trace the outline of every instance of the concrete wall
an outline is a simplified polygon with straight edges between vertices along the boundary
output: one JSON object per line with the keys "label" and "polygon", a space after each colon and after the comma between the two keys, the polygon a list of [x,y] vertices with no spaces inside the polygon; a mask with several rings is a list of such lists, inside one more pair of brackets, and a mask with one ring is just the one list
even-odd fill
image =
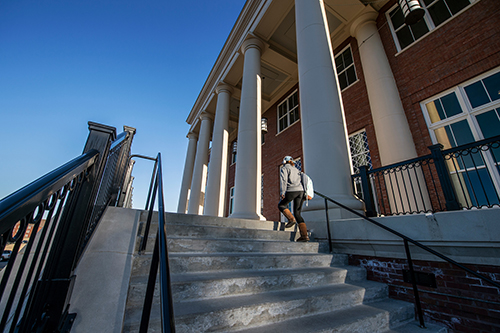
{"label": "concrete wall", "polygon": [[[421,214],[375,218],[375,220],[461,263],[500,266],[500,209],[493,208],[465,211],[441,212],[433,214]],[[331,221],[330,225],[333,247],[335,252],[358,255],[394,258],[406,258],[402,240],[398,237],[379,227],[359,218]],[[307,221],[307,225],[314,238],[327,240],[326,221],[311,222]],[[424,260],[441,261],[439,258],[411,245],[411,254],[414,259]]]}
{"label": "concrete wall", "polygon": [[75,333],[100,332],[121,332],[122,328],[128,289],[131,273],[135,242],[138,229],[138,223],[141,211],[114,207],[108,207],[76,271],[76,281],[71,299],[69,312],[77,314],[71,332]]}

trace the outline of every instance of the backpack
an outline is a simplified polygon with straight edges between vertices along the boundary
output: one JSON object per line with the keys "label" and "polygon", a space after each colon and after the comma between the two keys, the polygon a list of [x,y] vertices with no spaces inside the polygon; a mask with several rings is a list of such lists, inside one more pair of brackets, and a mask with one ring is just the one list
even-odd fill
{"label": "backpack", "polygon": [[308,201],[308,197],[314,198],[314,191],[313,182],[309,176],[304,173],[302,173],[303,180],[303,184],[306,183],[308,183],[307,184],[304,189],[306,193],[306,201]]}

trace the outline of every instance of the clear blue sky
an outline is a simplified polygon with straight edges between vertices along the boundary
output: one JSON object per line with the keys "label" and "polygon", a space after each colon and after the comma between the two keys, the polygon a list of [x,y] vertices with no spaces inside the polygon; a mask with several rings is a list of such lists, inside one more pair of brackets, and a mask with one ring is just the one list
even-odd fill
{"label": "clear blue sky", "polygon": [[[1,117],[0,142],[0,199],[82,153],[88,131],[88,120],[116,127],[119,134],[125,124],[138,130],[132,147],[132,153],[153,156],[162,152],[166,207],[166,211],[176,211],[187,145],[186,135],[189,128],[185,121],[246,0],[196,0],[190,1],[145,0],[0,0],[0,113]],[[134,172],[134,207],[142,208],[145,202],[153,163],[139,159]]]}

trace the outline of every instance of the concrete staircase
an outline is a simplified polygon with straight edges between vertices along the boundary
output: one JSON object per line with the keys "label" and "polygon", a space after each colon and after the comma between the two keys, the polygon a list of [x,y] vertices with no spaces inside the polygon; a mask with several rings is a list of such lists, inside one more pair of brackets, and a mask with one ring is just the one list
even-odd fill
{"label": "concrete staircase", "polygon": [[[282,223],[231,219],[178,214],[166,214],[169,252],[176,328],[176,332],[367,332],[447,332],[443,329],[430,325],[426,331],[419,328],[414,320],[413,304],[388,299],[388,290],[386,285],[366,280],[366,273],[363,268],[347,266],[347,255],[322,253],[319,243],[297,243],[292,241],[299,236],[295,231],[284,231]],[[154,216],[146,251],[134,258],[125,315],[123,332],[137,332],[139,324],[157,227],[157,216]],[[159,301],[159,288],[157,284],[149,332],[160,332]],[[142,237],[147,213],[142,212],[136,250]]]}

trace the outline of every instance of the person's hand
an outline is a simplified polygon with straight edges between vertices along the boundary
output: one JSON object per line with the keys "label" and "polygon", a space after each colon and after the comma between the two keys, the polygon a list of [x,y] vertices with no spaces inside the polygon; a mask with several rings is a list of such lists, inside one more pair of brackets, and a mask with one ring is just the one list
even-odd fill
{"label": "person's hand", "polygon": [[307,196],[307,199],[310,200],[313,198],[311,196]]}
{"label": "person's hand", "polygon": [[282,194],[280,195],[281,199],[284,199],[286,197],[284,196],[286,195]]}

